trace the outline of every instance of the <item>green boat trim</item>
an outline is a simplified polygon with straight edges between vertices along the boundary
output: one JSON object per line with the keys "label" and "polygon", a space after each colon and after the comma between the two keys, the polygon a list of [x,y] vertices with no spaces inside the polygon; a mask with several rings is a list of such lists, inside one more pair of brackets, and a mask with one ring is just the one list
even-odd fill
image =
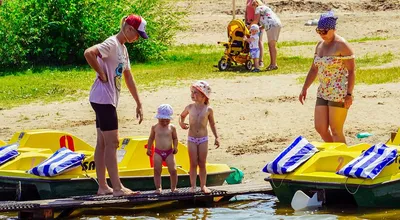
{"label": "green boat trim", "polygon": [[[97,193],[98,186],[96,180],[92,178],[56,179],[53,180],[49,179],[38,179],[14,177],[8,177],[0,176],[0,193],[2,193],[2,200],[22,200],[49,199],[62,198],[76,196],[92,195]],[[125,176],[120,178],[123,185],[133,190],[143,191],[155,189],[154,184],[154,176],[135,176],[127,177]],[[228,171],[211,173],[207,175],[207,186],[218,186],[223,184],[225,180],[233,171]],[[178,187],[190,187],[190,176],[187,174],[178,175]],[[162,187],[166,189],[170,188],[170,177],[167,175],[162,175]],[[110,179],[107,179],[108,183],[111,185]],[[197,178],[197,182],[199,185],[199,178]]]}
{"label": "green boat trim", "polygon": [[[297,181],[277,179],[272,179],[267,177],[263,180],[270,182],[274,192],[278,199],[281,204],[285,205],[290,206],[293,197],[296,191],[300,190],[307,194],[310,198],[314,193],[319,192],[323,192],[324,199],[324,203],[328,205],[335,204],[341,204],[346,203],[352,205],[356,205],[356,202],[353,197],[346,189],[344,185],[336,184],[329,184],[313,182],[301,181]],[[349,189],[353,189],[351,186]]]}
{"label": "green boat trim", "polygon": [[264,180],[271,183],[271,185],[277,185],[277,183],[285,182],[289,182],[303,184],[317,184],[331,186],[342,186],[346,185],[348,187],[353,187],[358,188],[356,187],[365,188],[372,188],[381,187],[383,183],[384,184],[396,184],[400,183],[400,179],[393,180],[387,181],[381,183],[371,184],[365,184],[359,183],[361,184],[347,183],[342,183],[328,182],[308,181],[299,180],[283,179],[279,179],[267,177]]}
{"label": "green boat trim", "polygon": [[400,180],[394,180],[379,184],[368,185],[356,184],[343,184],[323,182],[299,181],[280,179],[273,179],[268,177],[263,180],[270,182],[271,185],[275,194],[283,205],[290,205],[292,199],[296,191],[300,190],[311,196],[316,192],[323,192],[326,205],[344,205],[342,204],[354,205],[360,207],[370,207],[393,208],[400,208]]}

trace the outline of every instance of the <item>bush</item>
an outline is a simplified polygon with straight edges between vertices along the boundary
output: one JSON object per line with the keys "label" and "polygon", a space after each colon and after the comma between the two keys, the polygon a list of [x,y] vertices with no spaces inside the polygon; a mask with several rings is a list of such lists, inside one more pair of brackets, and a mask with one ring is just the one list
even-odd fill
{"label": "bush", "polygon": [[118,1],[100,0],[5,0],[0,7],[0,51],[0,67],[5,68],[38,65],[54,65],[77,64],[85,63],[83,53],[86,48],[103,41],[108,37],[119,32],[120,26],[120,21],[122,17],[131,13],[139,14],[145,18],[148,24],[146,30],[151,39],[145,41],[141,40],[133,45],[128,45],[131,61],[136,62],[162,58],[162,54],[172,42],[176,31],[183,29],[186,12],[175,6],[176,1],[170,0],[122,0]]}

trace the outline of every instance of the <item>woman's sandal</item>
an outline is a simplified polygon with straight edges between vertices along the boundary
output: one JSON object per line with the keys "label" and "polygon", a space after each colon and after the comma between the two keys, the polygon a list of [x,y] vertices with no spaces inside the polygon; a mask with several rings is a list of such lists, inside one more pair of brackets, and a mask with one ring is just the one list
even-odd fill
{"label": "woman's sandal", "polygon": [[267,71],[277,70],[278,68],[278,66],[269,66],[266,68],[266,72]]}

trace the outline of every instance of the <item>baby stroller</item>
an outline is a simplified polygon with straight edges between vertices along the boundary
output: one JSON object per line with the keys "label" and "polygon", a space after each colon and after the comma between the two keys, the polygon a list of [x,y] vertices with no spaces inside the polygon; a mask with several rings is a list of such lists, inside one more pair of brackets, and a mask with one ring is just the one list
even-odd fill
{"label": "baby stroller", "polygon": [[250,37],[250,33],[243,21],[239,19],[235,19],[228,24],[227,31],[229,42],[218,42],[218,44],[222,44],[226,48],[223,56],[220,60],[218,64],[218,68],[222,71],[226,70],[231,67],[232,63],[239,64],[244,64],[247,70],[251,70],[253,65],[251,59],[249,51],[249,44],[244,40],[244,36]]}

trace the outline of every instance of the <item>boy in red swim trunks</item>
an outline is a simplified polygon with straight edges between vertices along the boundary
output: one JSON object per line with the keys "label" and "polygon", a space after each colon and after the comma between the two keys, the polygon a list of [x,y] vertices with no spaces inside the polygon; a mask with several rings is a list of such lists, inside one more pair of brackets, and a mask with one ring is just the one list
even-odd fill
{"label": "boy in red swim trunks", "polygon": [[159,106],[157,115],[154,117],[158,119],[158,123],[152,126],[150,136],[148,140],[147,156],[151,156],[151,147],[155,140],[155,150],[153,158],[154,164],[154,181],[156,189],[155,193],[161,193],[162,189],[161,184],[162,163],[164,160],[167,164],[170,175],[170,181],[171,191],[175,193],[178,179],[174,154],[178,153],[177,144],[178,146],[178,141],[176,129],[174,125],[169,123],[172,119],[173,111],[172,107],[168,104],[163,104]]}

